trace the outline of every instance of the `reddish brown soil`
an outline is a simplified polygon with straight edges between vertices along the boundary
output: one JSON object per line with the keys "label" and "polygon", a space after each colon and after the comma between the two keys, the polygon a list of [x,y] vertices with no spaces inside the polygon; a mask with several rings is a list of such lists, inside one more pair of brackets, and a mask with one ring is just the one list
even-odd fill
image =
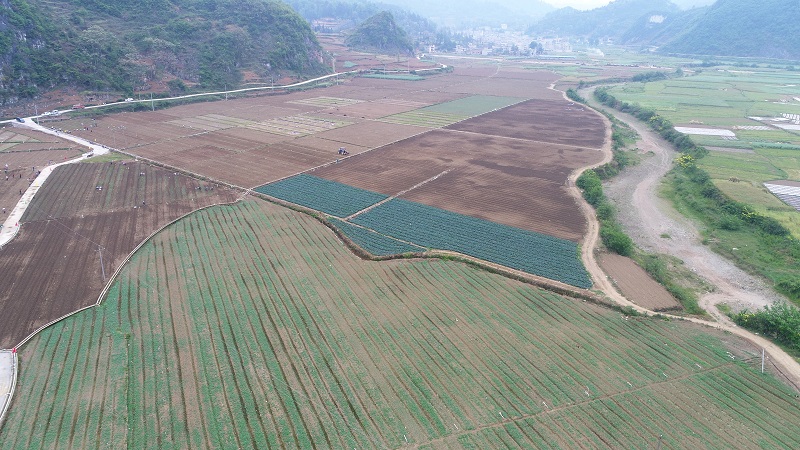
{"label": "reddish brown soil", "polygon": [[354,155],[369,149],[367,147],[356,145],[346,142],[320,138],[316,136],[308,136],[303,138],[299,138],[293,141],[295,143],[299,145],[317,150],[332,156],[334,155],[338,155],[337,151],[339,148],[344,146],[349,153]]}
{"label": "reddish brown soil", "polygon": [[443,172],[448,173],[403,195],[403,198],[448,210],[576,241],[581,239],[585,230],[585,220],[566,188],[567,177],[575,169],[602,160],[602,152],[583,148],[443,130],[436,130],[346,160],[338,164],[315,170],[314,175],[389,195],[395,195]]}
{"label": "reddish brown soil", "polygon": [[[95,302],[104,284],[97,247],[102,247],[106,275],[110,276],[134,247],[154,231],[174,219],[202,206],[235,200],[236,192],[218,187],[213,190],[195,189],[201,182],[161,169],[135,163],[98,163],[68,165],[56,170],[40,191],[25,216],[19,235],[0,251],[0,341],[0,348],[10,348],[37,328],[63,315]],[[94,189],[99,183],[105,187],[101,192]]]}
{"label": "reddish brown soil", "polygon": [[[0,208],[6,208],[9,213],[21,198],[20,190],[24,191],[29,187],[35,175],[32,168],[36,166],[38,171],[50,161],[61,162],[78,156],[82,153],[77,149],[71,150],[50,150],[23,152],[0,152]],[[6,163],[9,167],[7,174],[4,168]],[[0,224],[4,221],[4,217],[0,216]]]}
{"label": "reddish brown soil", "polygon": [[[448,175],[408,194],[408,198],[457,211],[579,241],[585,225],[565,187],[568,172],[599,160],[599,152],[575,149],[579,146],[601,147],[604,134],[601,119],[562,100],[534,100],[450,127],[455,131],[397,143],[426,131],[421,127],[376,122],[370,119],[462,97],[472,93],[534,98],[554,98],[561,94],[546,87],[557,78],[553,73],[501,68],[482,62],[416,82],[362,78],[351,79],[332,87],[292,93],[186,105],[161,111],[119,114],[100,119],[79,134],[117,148],[188,171],[247,188],[253,187],[339,160],[338,147],[347,147],[351,154],[389,145],[364,161],[383,161],[384,171],[354,169],[342,176],[361,186],[373,177],[382,181],[371,190],[395,194],[447,169],[455,169]],[[238,127],[224,117],[255,121],[304,113],[311,117],[340,117],[354,124],[305,136],[285,136]],[[363,101],[353,105],[305,104],[323,96]],[[435,160],[450,151],[449,162]]]}
{"label": "reddish brown soil", "polygon": [[[15,207],[21,196],[20,190],[24,191],[28,188],[36,175],[33,169],[34,166],[38,170],[52,162],[59,162],[79,156],[82,152],[80,147],[73,143],[50,135],[27,129],[7,127],[8,128],[0,128],[0,143],[13,145],[0,152],[0,208],[5,208],[8,213]],[[5,222],[5,217],[0,214],[0,223]],[[8,170],[4,169],[7,163]]]}
{"label": "reddish brown soil", "polygon": [[660,311],[682,309],[679,303],[663,286],[652,279],[649,274],[629,258],[615,254],[605,253],[600,256],[599,261],[601,266],[624,296],[629,300],[638,305],[653,311]]}
{"label": "reddish brown soil", "polygon": [[319,133],[315,135],[317,137],[348,144],[373,148],[410,137],[426,131],[426,129],[409,125],[393,124],[381,122],[365,122]]}
{"label": "reddish brown soil", "polygon": [[451,125],[447,127],[449,129],[545,142],[594,148],[602,148],[605,136],[603,120],[595,113],[581,105],[566,102],[562,99],[558,101],[550,100],[531,100],[488,114]]}

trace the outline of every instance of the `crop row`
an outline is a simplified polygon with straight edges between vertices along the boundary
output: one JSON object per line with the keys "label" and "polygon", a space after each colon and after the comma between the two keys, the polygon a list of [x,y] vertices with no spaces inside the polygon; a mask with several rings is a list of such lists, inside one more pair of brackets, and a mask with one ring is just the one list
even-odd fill
{"label": "crop row", "polygon": [[437,128],[441,128],[466,119],[470,117],[460,114],[452,114],[427,111],[423,109],[400,113],[385,117],[379,120],[386,122],[397,124],[423,126]]}
{"label": "crop row", "polygon": [[384,256],[414,252],[423,252],[427,249],[415,245],[406,243],[364,228],[356,226],[351,223],[332,218],[331,223],[357,245],[372,254],[378,256]]}
{"label": "crop row", "polygon": [[[798,447],[792,425],[800,421],[800,408],[787,389],[743,364],[732,363],[719,336],[678,323],[650,319],[626,320],[616,312],[543,291],[466,265],[437,260],[370,262],[352,258],[327,229],[309,217],[264,202],[252,201],[203,211],[177,222],[141,249],[113,286],[105,304],[48,328],[23,348],[18,396],[0,433],[0,440],[14,448],[128,447],[227,448],[395,448],[414,443],[426,448],[654,447],[661,433],[667,447],[738,446]],[[768,412],[777,422],[764,427]]]}
{"label": "crop row", "polygon": [[296,176],[256,188],[254,191],[284,200],[338,217],[346,217],[383,200],[389,196],[356,188],[340,183],[305,174],[301,174]]}
{"label": "crop row", "polygon": [[354,223],[375,230],[380,233],[430,248],[451,250],[582,288],[589,288],[593,284],[580,260],[577,245],[571,241],[463,215],[401,199],[393,199],[353,219]]}

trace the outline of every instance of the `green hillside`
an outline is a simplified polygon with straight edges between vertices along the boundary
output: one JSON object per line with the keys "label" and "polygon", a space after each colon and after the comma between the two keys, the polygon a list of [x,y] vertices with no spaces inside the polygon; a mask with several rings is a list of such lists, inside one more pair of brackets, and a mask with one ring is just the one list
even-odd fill
{"label": "green hillside", "polygon": [[528,33],[538,35],[549,34],[565,36],[583,37],[593,39],[608,37],[618,39],[629,29],[642,20],[646,20],[653,15],[669,15],[679,13],[679,8],[667,0],[617,0],[606,6],[586,11],[580,11],[569,7],[556,10],[546,15],[539,21],[529,28]]}
{"label": "green hillside", "polygon": [[800,5],[797,0],[763,0],[756,2],[749,0],[718,0],[693,27],[690,31],[663,47],[664,52],[704,55],[765,57],[796,60],[800,59]]}
{"label": "green hillside", "polygon": [[[639,18],[620,38],[619,43],[628,45],[633,44],[637,44],[653,46],[658,46],[663,45],[683,36],[691,31],[694,26],[702,19],[708,8],[695,8],[684,11],[674,12],[666,14],[648,14]],[[658,16],[658,20],[652,20],[654,16]]]}
{"label": "green hillside", "polygon": [[393,16],[390,12],[384,11],[369,18],[361,24],[345,39],[348,46],[358,50],[373,51],[386,54],[413,54],[413,46],[406,32],[395,23]]}
{"label": "green hillside", "polygon": [[0,101],[7,103],[58,87],[70,86],[83,89],[133,92],[155,79],[174,78],[212,88],[235,85],[241,81],[244,69],[263,77],[291,74],[304,77],[325,72],[322,51],[308,23],[282,2],[274,0],[145,0],[134,2],[114,0],[0,0]]}

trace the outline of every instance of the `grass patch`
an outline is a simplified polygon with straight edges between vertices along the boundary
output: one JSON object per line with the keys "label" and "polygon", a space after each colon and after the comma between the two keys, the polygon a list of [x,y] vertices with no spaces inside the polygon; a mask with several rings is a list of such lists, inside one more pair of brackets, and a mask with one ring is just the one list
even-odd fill
{"label": "grass patch", "polygon": [[800,242],[774,219],[761,215],[746,205],[729,200],[723,192],[716,188],[706,173],[696,168],[678,166],[667,175],[667,187],[664,192],[682,213],[698,220],[706,227],[703,231],[704,240],[713,250],[729,259],[748,272],[768,279],[778,291],[783,293],[796,302],[800,302]]}
{"label": "grass patch", "polygon": [[666,288],[681,304],[687,314],[706,315],[706,312],[698,305],[699,293],[711,290],[710,286],[686,267],[680,259],[665,254],[653,254],[637,251],[632,257],[651,277]]}
{"label": "grass patch", "polygon": [[87,163],[102,163],[119,161],[126,160],[133,160],[130,156],[111,151],[109,153],[102,155],[96,155],[84,161]]}

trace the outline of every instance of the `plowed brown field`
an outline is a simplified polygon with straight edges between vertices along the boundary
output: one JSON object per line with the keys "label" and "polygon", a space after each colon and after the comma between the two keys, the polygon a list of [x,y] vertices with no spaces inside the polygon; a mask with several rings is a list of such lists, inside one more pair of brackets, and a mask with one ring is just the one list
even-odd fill
{"label": "plowed brown field", "polygon": [[402,195],[406,199],[436,207],[508,225],[539,232],[578,242],[585,232],[585,219],[567,190],[566,181],[571,171],[601,161],[602,153],[598,150],[455,131],[437,130],[414,137],[315,171],[313,175],[388,195],[395,195],[444,172],[445,174]]}
{"label": "plowed brown field", "polygon": [[599,261],[600,265],[625,297],[638,305],[653,311],[677,310],[682,308],[680,303],[660,284],[655,281],[639,266],[631,259],[620,255],[605,253],[600,256]]}
{"label": "plowed brown field", "polygon": [[598,115],[584,106],[562,100],[530,100],[489,114],[450,125],[449,129],[544,142],[595,148],[600,149],[603,144],[605,135],[603,121]]}
{"label": "plowed brown field", "polygon": [[[235,191],[217,187],[213,190],[197,189],[201,184],[193,179],[139,163],[115,164],[98,163],[69,165],[57,169],[40,190],[23,218],[20,234],[0,251],[0,336],[0,348],[8,348],[18,343],[37,328],[66,314],[94,303],[104,284],[98,249],[102,247],[105,275],[110,276],[137,245],[154,231],[174,219],[203,206],[235,200]],[[95,189],[99,184],[103,190]]]}

